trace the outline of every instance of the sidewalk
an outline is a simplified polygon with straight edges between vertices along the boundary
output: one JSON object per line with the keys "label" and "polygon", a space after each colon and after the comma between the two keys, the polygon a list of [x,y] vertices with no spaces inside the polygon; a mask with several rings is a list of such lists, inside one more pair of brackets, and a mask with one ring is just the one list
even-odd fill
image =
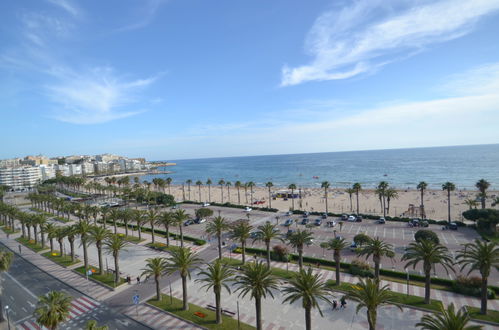
{"label": "sidewalk", "polygon": [[[444,305],[449,305],[450,303],[454,303],[455,307],[459,308],[463,306],[480,307],[480,299],[475,297],[466,296],[452,292],[435,289],[431,289],[431,298],[434,299],[441,300]],[[407,285],[401,283],[381,280],[381,285],[389,285],[392,291],[405,294],[407,293]],[[336,280],[335,272],[330,270],[316,268],[312,268],[317,272],[321,274],[324,280]],[[409,295],[424,297],[424,287],[409,285]],[[341,282],[354,283],[358,282],[358,277],[347,273],[341,272]],[[499,299],[488,300],[488,309],[495,310],[499,310]],[[271,261],[271,267],[286,269],[286,263],[281,262]],[[242,260],[242,255],[234,253],[230,254],[226,252],[224,256],[228,258],[230,256],[234,259]],[[298,271],[299,269],[298,265],[290,262],[288,265],[290,271]]]}
{"label": "sidewalk", "polygon": [[154,329],[205,329],[202,327],[197,327],[190,323],[186,322],[181,319],[177,318],[148,305],[143,304],[135,306],[132,306],[124,310],[123,313],[132,318],[139,321],[144,324]]}

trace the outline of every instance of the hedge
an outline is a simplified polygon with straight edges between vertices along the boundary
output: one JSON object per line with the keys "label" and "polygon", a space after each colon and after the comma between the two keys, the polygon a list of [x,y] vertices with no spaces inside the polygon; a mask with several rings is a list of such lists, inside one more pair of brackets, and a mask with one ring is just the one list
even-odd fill
{"label": "hedge", "polygon": [[[222,204],[222,203],[211,202],[210,205],[211,206],[228,207],[233,208],[244,209],[249,206],[234,204],[227,202]],[[275,213],[279,211],[278,209],[274,208],[262,207],[258,207],[250,206],[253,210],[257,210],[269,212],[273,212]],[[202,205],[203,203],[192,201],[187,200],[182,202],[182,203],[187,204],[193,204]]]}
{"label": "hedge", "polygon": [[[334,260],[329,260],[303,256],[303,262],[306,263],[315,264],[313,265],[319,264],[323,266],[333,267],[337,266]],[[380,268],[380,275],[390,277],[401,279],[407,279],[407,273],[398,271],[391,270]],[[456,281],[454,280],[446,279],[435,277],[431,277],[431,283],[448,287],[449,289],[453,289],[453,286]],[[247,253],[252,253],[257,254],[261,256],[266,256],[266,250],[257,248],[248,247],[245,249]],[[415,281],[421,282],[425,283],[425,276],[421,275],[410,274],[410,280]],[[350,272],[351,265],[350,263],[340,262],[340,269]],[[489,285],[489,289],[499,295],[499,287]],[[298,259],[298,254],[290,254],[291,259],[297,261]]]}

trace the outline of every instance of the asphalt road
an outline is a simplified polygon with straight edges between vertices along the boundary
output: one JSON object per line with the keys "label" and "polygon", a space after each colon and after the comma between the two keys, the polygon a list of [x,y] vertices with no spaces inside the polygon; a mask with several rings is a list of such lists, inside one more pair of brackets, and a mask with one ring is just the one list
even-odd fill
{"label": "asphalt road", "polygon": [[[32,318],[39,296],[43,295],[50,291],[63,291],[72,296],[74,300],[78,301],[86,298],[83,294],[77,291],[55,278],[42,271],[16,254],[9,271],[3,274],[2,279],[2,291],[3,306],[8,305],[10,310],[9,315],[11,325],[17,324],[21,324]],[[110,306],[104,303],[98,303],[100,304],[87,311],[83,310],[82,314],[66,322],[58,328],[63,329],[68,329],[83,328],[87,321],[94,319],[98,321],[99,325],[108,325],[110,329],[121,329],[125,328],[142,329],[150,329],[121,314]],[[0,248],[5,248],[4,244],[0,244]]]}

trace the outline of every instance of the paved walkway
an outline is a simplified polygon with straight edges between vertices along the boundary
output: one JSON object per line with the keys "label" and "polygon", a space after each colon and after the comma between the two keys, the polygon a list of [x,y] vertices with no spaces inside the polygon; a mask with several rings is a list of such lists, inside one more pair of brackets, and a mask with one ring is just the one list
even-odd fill
{"label": "paved walkway", "polygon": [[[431,289],[431,298],[434,299],[441,300],[446,305],[452,303],[459,308],[466,305],[480,308],[480,299],[451,292],[437,289]],[[407,285],[401,283],[382,280],[381,285],[388,285],[392,291],[405,294],[407,293]],[[335,272],[330,270],[314,268],[315,271],[321,274],[324,280],[336,280]],[[424,297],[424,287],[409,285],[409,294],[417,296]],[[341,282],[355,283],[358,282],[358,277],[347,273],[341,272]],[[488,300],[488,309],[495,310],[499,310],[499,299]],[[271,267],[286,269],[286,263],[281,262],[271,261]],[[223,256],[227,257],[231,257],[234,259],[242,260],[242,254],[230,254],[226,252]],[[295,264],[289,262],[288,266],[290,271],[298,271],[299,267]]]}
{"label": "paved walkway", "polygon": [[131,306],[122,312],[130,317],[140,321],[153,329],[204,329],[204,328],[195,326],[182,320],[172,316],[168,313],[162,312],[155,308],[151,307],[148,305],[140,305],[136,306]]}

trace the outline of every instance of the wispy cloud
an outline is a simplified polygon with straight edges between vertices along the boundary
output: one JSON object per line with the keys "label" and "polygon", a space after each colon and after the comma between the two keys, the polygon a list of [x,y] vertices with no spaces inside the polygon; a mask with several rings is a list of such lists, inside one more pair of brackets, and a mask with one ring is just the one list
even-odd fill
{"label": "wispy cloud", "polygon": [[120,32],[135,30],[142,28],[150,24],[154,19],[157,13],[161,6],[169,0],[144,0],[140,1],[140,5],[136,11],[136,21],[132,23],[120,27],[115,31]]}
{"label": "wispy cloud", "polygon": [[77,124],[93,124],[106,122],[135,115],[144,111],[143,109],[139,109],[131,111],[127,109],[134,106],[137,101],[138,94],[141,90],[154,82],[156,78],[143,79],[128,81],[115,75],[111,68],[97,68],[85,73],[77,73],[61,70],[55,75],[58,79],[57,83],[46,87],[47,93],[54,103],[60,106],[54,109],[55,113],[54,118],[61,121]]}
{"label": "wispy cloud", "polygon": [[75,17],[77,17],[81,15],[81,10],[73,1],[69,0],[46,0],[50,3],[57,6],[65,11]]}
{"label": "wispy cloud", "polygon": [[305,45],[307,53],[313,57],[311,64],[295,67],[283,66],[281,86],[295,85],[309,81],[314,81],[344,79],[375,70],[386,64],[415,53],[432,44],[443,42],[458,38],[471,32],[479,19],[498,10],[499,0],[478,0],[457,2],[453,0],[421,1],[404,1],[387,4],[384,0],[361,0],[348,7],[328,11],[319,16],[309,32]]}

